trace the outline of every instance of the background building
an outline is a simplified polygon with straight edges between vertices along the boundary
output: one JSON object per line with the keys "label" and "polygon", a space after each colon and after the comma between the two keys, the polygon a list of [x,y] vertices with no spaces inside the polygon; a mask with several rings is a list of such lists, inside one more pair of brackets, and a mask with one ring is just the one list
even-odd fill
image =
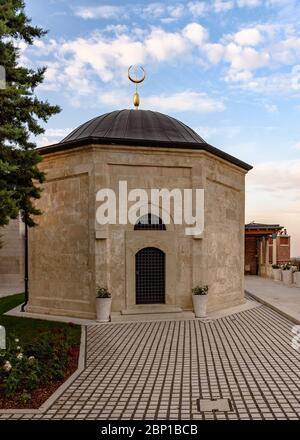
{"label": "background building", "polygon": [[24,291],[24,225],[20,218],[15,219],[17,220],[11,220],[8,225],[0,229],[0,239],[2,243],[2,247],[0,247],[0,294],[19,293]]}
{"label": "background building", "polygon": [[271,269],[273,264],[281,265],[290,261],[291,238],[287,233],[286,229],[278,224],[263,224],[253,222],[245,225],[245,274],[265,276],[271,277],[272,273]]}

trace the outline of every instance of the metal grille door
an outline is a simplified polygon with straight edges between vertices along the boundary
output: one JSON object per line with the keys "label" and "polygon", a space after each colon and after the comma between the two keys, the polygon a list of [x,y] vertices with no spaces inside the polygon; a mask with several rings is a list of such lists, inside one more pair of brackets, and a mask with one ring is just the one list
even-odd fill
{"label": "metal grille door", "polygon": [[136,254],[136,304],[144,304],[165,303],[165,253],[158,249],[153,247],[149,247],[141,250]]}

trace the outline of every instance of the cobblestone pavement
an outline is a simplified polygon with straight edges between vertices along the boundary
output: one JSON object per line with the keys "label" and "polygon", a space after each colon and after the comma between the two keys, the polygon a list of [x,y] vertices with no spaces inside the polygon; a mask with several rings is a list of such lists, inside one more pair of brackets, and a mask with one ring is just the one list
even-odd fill
{"label": "cobblestone pavement", "polygon": [[[59,419],[254,419],[300,419],[300,353],[291,347],[293,323],[267,307],[261,305],[253,309],[213,321],[185,320],[120,323],[89,326],[87,334],[88,347],[87,354],[87,367],[45,414],[27,415],[16,414],[10,418]],[[230,398],[231,411],[199,412],[198,398],[205,399]]]}

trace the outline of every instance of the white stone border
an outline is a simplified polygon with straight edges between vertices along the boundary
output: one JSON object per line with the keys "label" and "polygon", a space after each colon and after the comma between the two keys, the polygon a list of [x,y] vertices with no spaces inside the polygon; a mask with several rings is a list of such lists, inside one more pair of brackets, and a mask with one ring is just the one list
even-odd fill
{"label": "white stone border", "polygon": [[95,320],[90,320],[81,318],[77,318],[69,316],[57,315],[37,313],[25,312],[21,312],[22,303],[16,307],[4,313],[4,315],[25,318],[40,319],[42,320],[60,322],[71,323],[83,326],[96,324],[98,322]]}
{"label": "white stone border", "polygon": [[41,414],[48,410],[49,408],[63,393],[74,381],[85,368],[86,364],[86,326],[81,326],[81,335],[80,348],[78,362],[78,367],[74,373],[45,401],[39,408],[35,409],[26,409],[28,408],[20,409],[0,409],[0,415],[3,414]]}

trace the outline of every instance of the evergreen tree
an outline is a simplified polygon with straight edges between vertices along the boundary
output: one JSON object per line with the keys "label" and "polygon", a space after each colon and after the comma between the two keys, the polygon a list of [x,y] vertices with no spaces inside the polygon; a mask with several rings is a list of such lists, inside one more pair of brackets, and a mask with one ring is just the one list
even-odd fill
{"label": "evergreen tree", "polygon": [[29,226],[35,226],[33,216],[41,213],[34,206],[33,201],[40,197],[41,190],[38,185],[43,182],[45,177],[43,173],[39,171],[38,164],[41,159],[36,149],[36,144],[31,140],[34,136],[42,134],[45,130],[39,125],[40,121],[47,122],[50,117],[60,111],[60,107],[51,105],[46,101],[39,100],[35,94],[35,88],[44,81],[45,68],[32,69],[20,66],[18,45],[22,41],[29,45],[33,44],[34,40],[42,37],[47,33],[40,28],[31,25],[31,20],[25,15],[25,5],[23,0],[0,0],[0,64],[5,68],[6,76],[6,87],[0,90],[0,227],[7,224],[11,218],[16,218],[19,211]]}

